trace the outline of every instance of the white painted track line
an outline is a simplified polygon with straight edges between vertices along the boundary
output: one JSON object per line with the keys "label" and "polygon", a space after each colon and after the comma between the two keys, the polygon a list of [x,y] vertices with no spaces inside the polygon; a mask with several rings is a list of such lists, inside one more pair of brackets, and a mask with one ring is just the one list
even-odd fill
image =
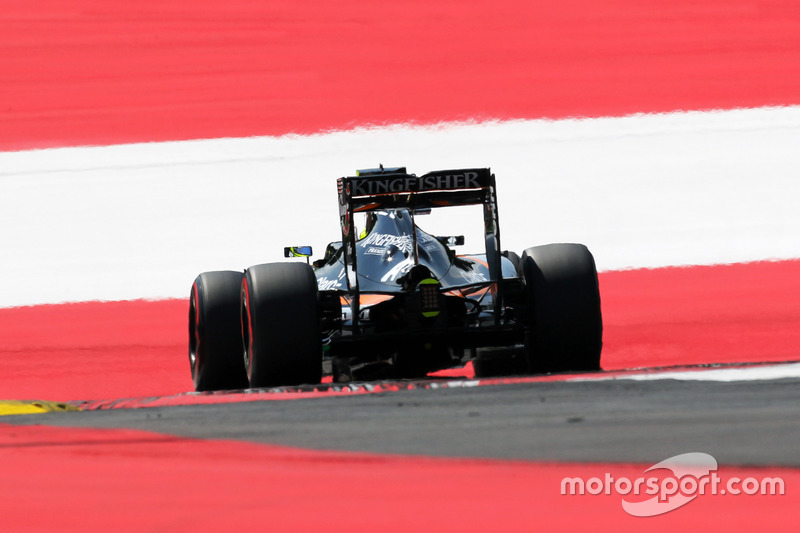
{"label": "white painted track line", "polygon": [[789,364],[764,365],[730,368],[704,369],[693,369],[682,371],[650,371],[616,374],[605,376],[567,379],[566,381],[597,381],[620,380],[650,381],[655,380],[706,381],[724,382],[757,381],[791,378],[800,378],[800,363],[791,363]]}
{"label": "white painted track line", "polygon": [[[446,124],[435,127],[387,127],[300,137],[225,139],[0,153],[0,307],[69,301],[185,297],[197,272],[215,269],[242,269],[256,263],[280,260],[283,245],[312,244],[320,252],[327,242],[338,239],[335,178],[376,164],[405,165],[415,173],[451,167],[489,166],[497,173],[503,248],[519,251],[526,247],[551,242],[582,242],[591,247],[600,270],[692,264],[710,264],[800,257],[800,179],[800,106],[561,121],[532,120],[481,124]],[[477,251],[480,242],[463,250]]]}

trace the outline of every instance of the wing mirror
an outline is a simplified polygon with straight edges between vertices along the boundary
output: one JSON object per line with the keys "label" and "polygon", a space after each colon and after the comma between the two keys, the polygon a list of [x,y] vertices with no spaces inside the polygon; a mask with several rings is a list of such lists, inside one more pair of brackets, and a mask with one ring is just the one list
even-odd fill
{"label": "wing mirror", "polygon": [[284,247],[284,257],[290,258],[303,257],[309,262],[309,258],[313,255],[313,251],[311,246],[296,246],[292,247]]}
{"label": "wing mirror", "polygon": [[449,247],[455,246],[459,246],[464,245],[465,239],[463,235],[458,236],[437,236],[436,239],[442,244]]}

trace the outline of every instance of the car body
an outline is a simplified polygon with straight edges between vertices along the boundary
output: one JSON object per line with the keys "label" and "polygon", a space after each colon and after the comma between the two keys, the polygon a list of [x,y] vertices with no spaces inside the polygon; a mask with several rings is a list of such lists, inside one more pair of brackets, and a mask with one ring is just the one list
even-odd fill
{"label": "car body", "polygon": [[[190,359],[197,389],[232,388],[246,384],[240,368],[247,374],[246,386],[269,386],[316,382],[327,372],[337,381],[418,377],[474,359],[476,372],[487,375],[532,372],[598,369],[602,344],[602,323],[597,276],[593,258],[584,245],[558,244],[529,248],[521,255],[501,249],[495,175],[487,167],[434,171],[417,177],[404,169],[379,167],[337,180],[340,240],[328,245],[324,257],[309,265],[297,262],[256,265],[241,273],[241,287],[235,298],[230,288],[218,290],[224,297],[228,324],[225,347],[198,357],[198,347],[203,343],[199,315],[216,306],[215,300],[204,303],[200,297],[223,284],[210,278],[225,278],[225,287],[237,285],[236,274],[204,273],[193,286],[190,314]],[[462,235],[437,236],[422,229],[417,222],[431,211],[462,206],[481,206],[482,250],[469,254],[456,253],[454,248],[465,243]],[[197,382],[203,365],[225,359],[240,377],[210,387]],[[286,257],[310,257],[311,247],[286,247]],[[356,227],[357,215],[367,220],[363,232]],[[236,357],[220,355],[239,349]],[[229,332],[238,327],[239,337]]]}
{"label": "car body", "polygon": [[[499,251],[499,227],[495,191],[495,178],[488,169],[467,169],[433,172],[418,177],[409,174],[402,168],[358,171],[357,176],[341,178],[337,182],[342,239],[315,272],[322,301],[328,303],[331,316],[342,316],[323,325],[327,356],[331,360],[335,380],[358,379],[360,375],[374,377],[384,372],[405,377],[414,376],[460,364],[466,358],[474,358],[480,348],[505,345],[511,351],[523,344],[523,331],[505,304],[520,293],[521,288],[515,264]],[[437,237],[418,227],[419,214],[442,208],[482,204],[484,216],[484,250],[477,254],[457,255],[449,244],[459,242],[459,236]],[[358,235],[354,222],[356,213],[370,213],[369,231]]]}

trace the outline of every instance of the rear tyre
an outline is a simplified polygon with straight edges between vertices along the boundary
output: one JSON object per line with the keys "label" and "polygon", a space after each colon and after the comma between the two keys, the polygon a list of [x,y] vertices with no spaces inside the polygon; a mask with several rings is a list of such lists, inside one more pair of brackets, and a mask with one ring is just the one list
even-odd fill
{"label": "rear tyre", "polygon": [[595,263],[592,255],[583,244],[551,244],[529,248],[523,252],[520,265],[525,280],[527,306],[525,343],[530,370],[534,372],[583,371],[599,370],[603,331],[599,289]]}
{"label": "rear tyre", "polygon": [[254,266],[247,270],[241,284],[241,315],[244,346],[244,358],[247,375],[251,387],[267,387],[319,383],[322,376],[322,352],[317,285],[316,278],[310,266],[302,263],[274,263]]}
{"label": "rear tyre", "polygon": [[239,293],[242,281],[242,272],[220,271],[200,274],[193,284],[190,297],[189,322],[189,353],[190,367],[195,390],[202,391],[236,389],[246,388],[248,383],[242,356],[243,349],[239,308]]}
{"label": "rear tyre", "polygon": [[504,251],[502,255],[510,260],[514,267],[518,273],[520,269],[520,263],[521,261],[519,256],[516,252],[512,251]]}

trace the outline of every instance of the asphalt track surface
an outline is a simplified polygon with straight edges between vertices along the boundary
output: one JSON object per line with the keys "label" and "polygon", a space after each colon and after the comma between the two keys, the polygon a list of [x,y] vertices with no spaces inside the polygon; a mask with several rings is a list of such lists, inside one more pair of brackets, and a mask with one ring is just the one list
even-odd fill
{"label": "asphalt track surface", "polygon": [[620,379],[604,381],[529,383],[459,388],[406,390],[340,397],[303,399],[61,413],[18,417],[12,423],[103,428],[130,428],[194,438],[239,440],[315,449],[410,455],[583,462],[653,463],[688,451],[703,450],[727,465],[800,466],[800,428],[794,423],[800,416],[800,379],[788,379],[730,383],[674,380],[636,381]]}

